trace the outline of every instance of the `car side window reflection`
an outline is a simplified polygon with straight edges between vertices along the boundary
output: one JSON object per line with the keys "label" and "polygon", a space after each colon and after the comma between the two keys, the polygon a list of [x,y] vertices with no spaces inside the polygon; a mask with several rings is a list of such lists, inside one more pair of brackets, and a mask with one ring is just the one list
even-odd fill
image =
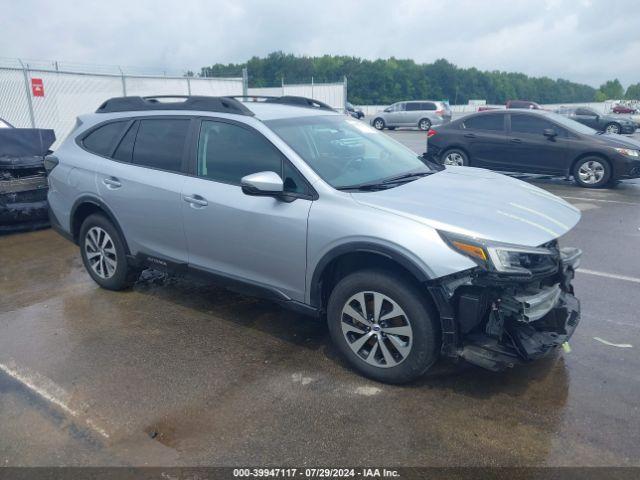
{"label": "car side window reflection", "polygon": [[540,118],[533,115],[511,115],[511,133],[518,134],[543,135],[545,130],[548,129],[554,130],[559,136],[566,137],[567,133],[566,130],[551,122],[543,118]]}
{"label": "car side window reflection", "polygon": [[504,115],[500,114],[490,114],[488,115],[479,115],[466,119],[463,123],[465,129],[500,132],[504,131]]}

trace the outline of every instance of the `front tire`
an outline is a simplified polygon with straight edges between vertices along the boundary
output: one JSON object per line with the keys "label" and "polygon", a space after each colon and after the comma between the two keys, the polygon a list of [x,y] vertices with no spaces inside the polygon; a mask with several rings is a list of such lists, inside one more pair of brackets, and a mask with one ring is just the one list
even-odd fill
{"label": "front tire", "polygon": [[374,128],[375,128],[378,130],[383,130],[385,127],[385,123],[383,119],[381,118],[376,118],[373,123]]}
{"label": "front tire", "polygon": [[440,346],[440,334],[436,316],[425,297],[426,293],[417,289],[415,285],[402,275],[386,270],[363,270],[346,276],[333,289],[328,303],[327,320],[332,340],[343,357],[357,370],[365,376],[381,382],[397,384],[409,382],[422,375],[437,359]]}
{"label": "front tire", "polygon": [[574,181],[580,186],[586,188],[597,188],[606,185],[611,179],[611,167],[607,161],[599,157],[586,157],[578,161],[574,167],[573,172]]}
{"label": "front tire", "polygon": [[445,166],[469,166],[469,160],[467,154],[463,150],[456,148],[446,150],[441,157],[442,158],[441,163]]}
{"label": "front tire", "polygon": [[605,126],[605,130],[603,130],[607,133],[614,134],[620,134],[621,130],[621,128],[619,124],[615,123],[610,123]]}
{"label": "front tire", "polygon": [[116,228],[106,217],[100,214],[92,214],[85,219],[80,229],[79,242],[83,263],[90,276],[97,284],[106,289],[113,290],[121,290],[131,286],[139,276],[139,270],[132,268],[128,263],[124,241]]}

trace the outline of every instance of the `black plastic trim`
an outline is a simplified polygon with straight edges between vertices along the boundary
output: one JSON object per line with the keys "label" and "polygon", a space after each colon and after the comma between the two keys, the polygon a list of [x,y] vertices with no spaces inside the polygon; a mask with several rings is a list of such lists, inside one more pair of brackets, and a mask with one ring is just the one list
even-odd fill
{"label": "black plastic trim", "polygon": [[59,221],[50,207],[48,207],[48,213],[49,221],[51,228],[63,237],[71,242],[76,243],[71,233],[64,230]]}
{"label": "black plastic trim", "polygon": [[74,243],[79,244],[79,239],[73,233],[73,226],[76,213],[79,207],[84,204],[93,204],[101,209],[117,230],[123,240],[126,253],[129,254],[130,250],[127,243],[126,238],[115,215],[107,205],[103,201],[96,197],[91,195],[85,195],[78,198],[74,203],[71,210],[70,219],[70,225],[71,233]]}
{"label": "black plastic trim", "polygon": [[378,254],[396,262],[411,273],[419,282],[425,282],[430,279],[424,272],[409,259],[405,256],[389,247],[370,242],[351,242],[336,247],[324,255],[315,268],[312,278],[310,288],[310,299],[312,307],[322,308],[322,284],[321,279],[326,268],[331,262],[340,256],[351,253],[357,253],[361,252]]}
{"label": "black plastic trim", "polygon": [[[159,95],[142,97],[138,96],[124,97],[115,97],[107,100],[98,107],[95,113],[129,112],[127,111],[156,111],[160,110],[165,111],[175,110],[204,111],[251,116],[255,114],[241,102],[232,97],[196,96],[172,95]],[[157,100],[161,98],[171,98],[184,99],[184,101],[176,102],[161,102]]]}
{"label": "black plastic trim", "polygon": [[258,99],[264,103],[274,103],[309,108],[324,110],[335,112],[337,110],[325,103],[311,98],[299,96],[279,96],[247,95],[242,96],[235,96],[229,97],[235,99],[243,99],[258,102]]}

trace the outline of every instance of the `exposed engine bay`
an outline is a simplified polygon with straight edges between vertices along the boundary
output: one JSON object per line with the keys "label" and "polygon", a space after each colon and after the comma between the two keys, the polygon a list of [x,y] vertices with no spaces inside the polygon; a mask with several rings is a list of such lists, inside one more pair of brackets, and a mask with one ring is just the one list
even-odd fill
{"label": "exposed engine bay", "polygon": [[48,225],[47,190],[47,181],[44,163],[44,157],[55,140],[55,136],[52,130],[7,128],[0,130],[0,231],[30,228],[39,228]]}
{"label": "exposed engine bay", "polygon": [[537,271],[533,267],[530,278],[512,277],[474,269],[466,275],[451,278],[429,288],[436,299],[440,310],[443,328],[443,353],[451,357],[460,357],[469,362],[487,369],[497,371],[540,358],[548,354],[569,340],[580,320],[580,304],[573,294],[572,280],[580,262],[581,250],[573,248],[559,249],[555,241],[544,247],[552,249],[557,253],[546,260],[547,264]]}

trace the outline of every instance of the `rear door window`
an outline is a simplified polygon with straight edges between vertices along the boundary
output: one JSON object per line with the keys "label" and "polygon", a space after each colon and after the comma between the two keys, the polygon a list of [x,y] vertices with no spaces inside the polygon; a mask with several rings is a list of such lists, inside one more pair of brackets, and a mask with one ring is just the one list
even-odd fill
{"label": "rear door window", "polygon": [[469,118],[463,122],[464,128],[467,129],[500,132],[504,132],[504,114],[490,114],[488,115],[480,115]]}
{"label": "rear door window", "polygon": [[117,142],[122,134],[128,123],[127,121],[122,121],[120,122],[112,122],[99,127],[87,135],[82,141],[82,145],[91,152],[103,156],[110,156]]}
{"label": "rear door window", "polygon": [[132,164],[175,172],[182,172],[182,161],[185,147],[185,143],[189,129],[190,119],[146,119],[140,120],[132,156]]}
{"label": "rear door window", "polygon": [[437,109],[436,105],[432,102],[425,102],[421,103],[421,110],[433,111],[437,110]]}
{"label": "rear door window", "polygon": [[406,110],[409,111],[417,111],[421,110],[421,106],[422,104],[414,102],[411,102],[406,104]]}

